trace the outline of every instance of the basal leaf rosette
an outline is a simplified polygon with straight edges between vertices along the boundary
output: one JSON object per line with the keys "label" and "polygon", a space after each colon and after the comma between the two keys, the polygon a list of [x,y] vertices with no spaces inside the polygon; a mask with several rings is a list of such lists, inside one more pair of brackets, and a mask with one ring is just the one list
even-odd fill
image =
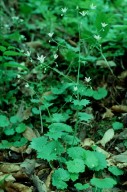
{"label": "basal leaf rosette", "polygon": [[102,189],[107,189],[111,188],[118,183],[113,179],[111,178],[98,179],[100,178],[92,178],[90,181],[91,184],[96,187]]}

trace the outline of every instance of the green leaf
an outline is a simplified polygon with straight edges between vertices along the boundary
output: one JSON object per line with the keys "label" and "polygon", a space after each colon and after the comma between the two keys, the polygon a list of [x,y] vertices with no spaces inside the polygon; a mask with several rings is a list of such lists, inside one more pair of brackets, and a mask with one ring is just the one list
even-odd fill
{"label": "green leaf", "polygon": [[29,70],[28,69],[27,67],[22,65],[18,63],[13,61],[8,61],[10,62],[4,63],[2,64],[4,68],[5,67],[17,68],[21,68],[25,70]]}
{"label": "green leaf", "polygon": [[112,124],[114,130],[119,130],[123,128],[123,123],[119,122],[117,122],[117,121]]}
{"label": "green leaf", "polygon": [[50,125],[49,128],[49,132],[45,135],[47,136],[51,139],[57,140],[57,139],[62,137],[63,135],[63,139],[65,135],[65,138],[67,134],[64,133],[67,132],[72,132],[72,128],[69,126],[63,123],[54,123]]}
{"label": "green leaf", "polygon": [[84,161],[81,159],[75,158],[75,159],[71,161],[71,160],[66,162],[67,168],[70,173],[77,173],[84,172],[85,168]]}
{"label": "green leaf", "polygon": [[124,145],[127,149],[127,140],[124,141]]}
{"label": "green leaf", "polygon": [[107,167],[107,163],[105,155],[99,152],[93,152],[96,157],[98,160],[98,166],[97,166],[93,169],[96,171],[102,170]]}
{"label": "green leaf", "polygon": [[90,102],[90,101],[86,99],[81,99],[83,100],[74,100],[73,103],[75,105],[81,106],[85,106],[89,104]]}
{"label": "green leaf", "polygon": [[37,150],[37,152],[38,152],[42,151],[43,147],[43,146],[47,144],[47,138],[43,136],[37,138],[33,138],[31,143],[30,146],[32,149]]}
{"label": "green leaf", "polygon": [[108,93],[106,89],[102,87],[103,88],[98,88],[98,90],[96,91],[94,91],[93,98],[97,100],[98,100],[102,99],[106,97]]}
{"label": "green leaf", "polygon": [[40,111],[35,107],[33,108],[32,109],[33,114],[39,115],[40,113]]}
{"label": "green leaf", "polygon": [[57,141],[51,141],[49,142],[45,145],[43,146],[42,150],[38,152],[38,156],[36,157],[43,159],[48,160],[46,161],[57,160],[60,154],[64,152],[65,152],[63,145],[59,142]]}
{"label": "green leaf", "polygon": [[115,166],[110,166],[108,169],[112,174],[116,176],[123,175],[124,173],[124,171],[120,169]]}
{"label": "green leaf", "polygon": [[103,189],[113,188],[113,186],[117,184],[115,180],[111,178],[100,179],[98,178],[92,178],[90,181],[90,183],[94,186],[98,188]]}
{"label": "green leaf", "polygon": [[15,116],[11,116],[10,118],[10,122],[16,124],[14,123],[20,122],[20,118],[16,115]]}
{"label": "green leaf", "polygon": [[13,128],[6,128],[4,131],[5,134],[9,136],[10,135],[14,135],[15,131]]}
{"label": "green leaf", "polygon": [[10,142],[9,142],[6,140],[2,140],[0,144],[0,149],[10,149],[10,147],[14,144]]}
{"label": "green leaf", "polygon": [[93,119],[93,115],[91,114],[90,114],[83,112],[79,112],[78,115],[80,120],[83,121],[89,122],[89,121]]}
{"label": "green leaf", "polygon": [[81,183],[77,183],[73,186],[75,186],[77,190],[84,190],[89,188],[90,186],[91,185],[87,184],[82,185]]}
{"label": "green leaf", "polygon": [[40,103],[40,100],[38,99],[31,99],[31,102],[34,103]]}
{"label": "green leaf", "polygon": [[19,133],[23,133],[26,129],[26,125],[24,123],[20,123],[16,128],[16,132]]}
{"label": "green leaf", "polygon": [[0,115],[0,127],[5,127],[9,126],[10,123],[9,122],[8,118],[4,115]]}
{"label": "green leaf", "polygon": [[63,136],[63,135],[67,135],[63,132],[59,131],[50,131],[46,134],[45,135],[47,136],[51,139],[57,140]]}
{"label": "green leaf", "polygon": [[96,157],[94,152],[92,151],[87,150],[86,152],[85,150],[85,156],[84,161],[87,166],[91,169],[93,169],[98,166],[99,162],[98,163],[98,158]]}
{"label": "green leaf", "polygon": [[2,46],[0,46],[0,51],[4,52],[6,49],[6,47]]}
{"label": "green leaf", "polygon": [[52,94],[48,94],[50,95],[45,95],[41,98],[43,98],[48,101],[50,102],[58,97]]}
{"label": "green leaf", "polygon": [[65,143],[70,145],[74,144],[72,145],[77,145],[79,142],[80,144],[80,142],[79,138],[75,136],[75,138],[73,135],[69,135],[65,134],[67,135],[62,135],[62,138]]}
{"label": "green leaf", "polygon": [[56,186],[58,190],[59,189],[63,189],[62,190],[67,188],[66,180],[67,181],[69,181],[70,177],[70,176],[67,170],[65,170],[61,168],[60,168],[56,170],[55,170],[52,176],[52,182],[53,186]]}
{"label": "green leaf", "polygon": [[74,131],[72,130],[71,126],[68,125],[63,123],[53,123],[49,126],[49,130],[53,132],[55,132],[60,131],[58,132],[62,131],[69,132],[70,133]]}
{"label": "green leaf", "polygon": [[52,121],[55,122],[59,122],[57,123],[61,122],[65,122],[66,120],[66,118],[62,115],[64,114],[58,113],[54,113],[52,117]]}
{"label": "green leaf", "polygon": [[82,87],[79,89],[79,93],[81,96],[85,96],[92,97],[94,93],[94,90],[91,88]]}
{"label": "green leaf", "polygon": [[23,53],[18,52],[14,51],[6,51],[5,50],[4,55],[9,56],[23,56]]}
{"label": "green leaf", "polygon": [[85,150],[81,147],[72,147],[67,150],[67,153],[72,159],[76,159],[77,158],[77,154],[78,154],[78,158],[81,159],[84,157],[86,150]]}
{"label": "green leaf", "polygon": [[15,141],[13,144],[13,146],[17,147],[21,147],[25,145],[27,145],[25,144],[29,141],[27,139],[22,137],[20,140],[21,141]]}
{"label": "green leaf", "polygon": [[66,83],[62,84],[56,87],[52,87],[51,90],[52,93],[58,95],[64,94],[67,88],[71,86],[70,85],[69,83]]}
{"label": "green leaf", "polygon": [[70,173],[70,178],[72,181],[76,181],[79,177],[79,173]]}

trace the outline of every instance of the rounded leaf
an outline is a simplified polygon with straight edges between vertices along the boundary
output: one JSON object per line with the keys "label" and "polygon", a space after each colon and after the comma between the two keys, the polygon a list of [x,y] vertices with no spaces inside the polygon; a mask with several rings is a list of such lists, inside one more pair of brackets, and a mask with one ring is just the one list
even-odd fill
{"label": "rounded leaf", "polygon": [[106,189],[111,188],[115,185],[117,184],[115,180],[111,178],[106,178],[102,179],[96,178],[94,178],[90,180],[90,183],[94,186],[101,189]]}
{"label": "rounded leaf", "polygon": [[71,162],[71,160],[67,162],[66,161],[68,171],[72,173],[75,173],[84,172],[85,168],[84,161],[81,159],[76,159],[72,160]]}
{"label": "rounded leaf", "polygon": [[0,115],[0,127],[5,127],[9,126],[9,122],[8,118],[4,115]]}

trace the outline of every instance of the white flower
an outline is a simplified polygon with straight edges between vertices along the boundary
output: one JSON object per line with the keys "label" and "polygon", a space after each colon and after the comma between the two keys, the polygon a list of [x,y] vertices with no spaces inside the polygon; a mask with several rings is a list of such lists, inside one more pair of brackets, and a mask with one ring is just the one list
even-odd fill
{"label": "white flower", "polygon": [[11,27],[7,24],[3,25],[6,27],[4,28],[9,28]]}
{"label": "white flower", "polygon": [[37,60],[41,61],[39,62],[42,63],[43,63],[45,58],[42,54],[41,56],[37,56]]}
{"label": "white flower", "polygon": [[31,51],[28,51],[24,54],[28,57],[30,57]]}
{"label": "white flower", "polygon": [[97,6],[93,5],[93,2],[90,6],[90,8],[93,10],[97,8],[95,7]]}
{"label": "white flower", "polygon": [[99,41],[101,39],[100,35],[94,35],[94,38]]}
{"label": "white flower", "polygon": [[54,59],[57,59],[58,57],[58,55],[56,54],[54,54]]}
{"label": "white flower", "polygon": [[83,12],[78,12],[84,17],[86,15],[88,15],[88,11],[81,11]]}
{"label": "white flower", "polygon": [[21,78],[21,75],[17,74],[17,78]]}
{"label": "white flower", "polygon": [[23,22],[25,20],[21,19],[20,18],[20,22]]}
{"label": "white flower", "polygon": [[64,7],[66,8],[61,8],[61,11],[64,13],[66,13],[68,9],[69,8]]}
{"label": "white flower", "polygon": [[53,32],[51,33],[51,32],[47,34],[49,35],[47,36],[52,37],[54,33]]}
{"label": "white flower", "polygon": [[101,23],[101,24],[103,28],[107,26],[109,24],[103,23]]}
{"label": "white flower", "polygon": [[[22,66],[25,66],[25,63],[23,62],[19,64]],[[18,66],[18,70],[21,71],[24,69],[20,67],[19,68]]]}
{"label": "white flower", "polygon": [[44,73],[46,73],[47,69],[48,68],[44,68]]}
{"label": "white flower", "polygon": [[89,77],[85,77],[85,80],[88,84],[91,80],[91,78]]}
{"label": "white flower", "polygon": [[20,64],[20,65],[25,66],[25,63],[23,62],[21,63]]}
{"label": "white flower", "polygon": [[28,82],[27,84],[26,82],[25,87],[28,88],[29,86]]}
{"label": "white flower", "polygon": [[24,35],[20,35],[20,37],[22,40],[26,40],[25,36]]}
{"label": "white flower", "polygon": [[77,91],[78,89],[78,87],[76,86],[74,86],[74,91]]}
{"label": "white flower", "polygon": [[18,20],[20,18],[17,16],[13,16],[12,19],[14,20]]}

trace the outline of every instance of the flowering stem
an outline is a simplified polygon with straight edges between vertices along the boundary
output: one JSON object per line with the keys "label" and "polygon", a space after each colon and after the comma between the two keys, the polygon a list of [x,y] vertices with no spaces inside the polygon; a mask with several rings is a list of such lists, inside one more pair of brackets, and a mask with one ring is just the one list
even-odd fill
{"label": "flowering stem", "polygon": [[104,60],[107,66],[111,72],[113,76],[115,76],[109,64],[108,63],[108,62],[103,53],[101,48],[102,47],[98,48],[102,57]]}
{"label": "flowering stem", "polygon": [[[78,65],[77,80],[77,87],[79,85],[80,75],[81,62],[80,58],[81,52],[81,41],[80,26],[80,22],[78,22],[78,26],[79,38],[79,48],[78,61]],[[77,118],[74,129],[74,136],[72,144],[72,147],[74,145],[74,141],[77,133],[79,121],[78,120],[78,115],[79,109],[77,109],[76,114],[76,118]],[[79,100],[79,92],[77,92],[77,100]],[[79,17],[78,12],[78,10],[77,12],[77,16],[79,19],[78,15]]]}

